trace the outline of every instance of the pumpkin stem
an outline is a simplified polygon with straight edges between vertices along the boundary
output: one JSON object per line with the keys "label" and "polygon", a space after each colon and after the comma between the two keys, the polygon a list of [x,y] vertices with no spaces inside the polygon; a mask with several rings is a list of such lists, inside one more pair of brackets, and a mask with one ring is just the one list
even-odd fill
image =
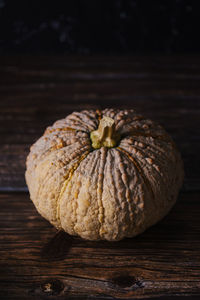
{"label": "pumpkin stem", "polygon": [[98,129],[90,133],[90,137],[92,142],[92,146],[95,150],[96,149],[103,147],[109,147],[107,148],[115,147],[117,144],[120,138],[120,136],[115,130],[115,123],[113,119],[105,116],[100,120]]}

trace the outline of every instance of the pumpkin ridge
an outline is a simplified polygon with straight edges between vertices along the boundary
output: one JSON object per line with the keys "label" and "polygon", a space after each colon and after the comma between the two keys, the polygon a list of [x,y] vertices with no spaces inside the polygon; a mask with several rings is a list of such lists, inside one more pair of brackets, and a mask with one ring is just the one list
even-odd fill
{"label": "pumpkin ridge", "polygon": [[[38,198],[40,193],[41,193],[41,189],[43,189],[47,184],[50,179],[51,181],[52,175],[51,171],[44,179],[43,182],[43,184],[39,186],[39,189],[38,189],[35,197]],[[84,146],[83,149],[82,147],[80,152],[78,152],[74,157],[74,153],[72,153],[73,155],[73,159],[71,160],[76,160],[78,154],[79,156],[81,152],[83,153],[88,150],[88,146]],[[57,201],[59,197],[59,192],[58,194],[55,198],[55,207],[57,211]],[[53,221],[55,223],[57,219],[57,213],[55,213],[55,217],[52,219],[50,220]],[[57,172],[63,168],[64,167],[59,167],[56,171],[55,173],[54,171],[54,176],[56,176]],[[62,182],[61,187],[63,184]],[[69,162],[68,160],[67,164]],[[39,167],[39,165],[36,166]],[[55,226],[57,227],[56,224]]]}
{"label": "pumpkin ridge", "polygon": [[[82,112],[85,116],[89,118],[93,124],[94,125],[91,125],[95,127],[91,130],[95,130],[97,128],[98,124],[98,117],[96,111],[93,111],[94,115],[92,117],[91,112],[92,111],[84,110]],[[101,112],[99,110],[99,112],[101,116]]]}
{"label": "pumpkin ridge", "polygon": [[122,134],[123,137],[128,136],[132,135],[130,136],[132,137],[136,136],[141,137],[139,136],[144,137],[150,137],[156,139],[161,140],[167,143],[169,142],[169,138],[167,141],[166,136],[167,135],[162,134],[164,135],[157,135],[149,133],[142,132],[140,131],[135,131],[134,129],[132,130],[125,135],[124,133],[124,135]]}
{"label": "pumpkin ridge", "polygon": [[[167,167],[167,157],[162,157],[162,155],[156,153],[156,163],[159,163],[159,165],[164,165],[162,166]],[[144,155],[144,159],[145,157],[145,153],[140,147],[136,146],[135,145],[135,149],[139,150],[138,151],[138,153],[140,153]],[[149,158],[155,161],[155,158],[152,159],[152,155],[154,155],[154,152],[152,150],[148,149]],[[147,163],[151,165],[153,163],[151,162],[149,163]],[[156,171],[159,173],[161,172]]]}
{"label": "pumpkin ridge", "polygon": [[60,191],[60,193],[56,201],[56,205],[57,213],[56,212],[57,217],[57,221],[60,223],[60,202],[61,198],[65,191],[69,182],[71,179],[75,171],[79,166],[82,160],[84,160],[86,157],[90,152],[91,151],[87,151],[87,152],[82,154],[79,160],[71,167],[66,176],[67,176],[66,180],[63,182],[62,187]]}
{"label": "pumpkin ridge", "polygon": [[[133,148],[138,150],[137,152],[142,154],[143,155],[143,159],[145,159],[145,150],[148,150],[148,154],[150,154],[150,158],[151,160],[153,155],[154,157],[153,159],[155,163],[156,162],[156,167],[158,163],[159,163],[159,165],[164,167],[164,169],[167,169],[168,167],[168,162],[167,164],[168,158],[168,157],[162,149],[162,147],[154,144],[153,145],[150,143],[148,144],[144,142],[139,139],[136,140],[136,141],[143,144],[147,146],[144,150],[139,146],[135,144]],[[164,184],[166,183],[162,180],[164,179],[161,174],[157,166],[156,168],[155,165],[153,162],[149,164],[151,165],[152,163],[154,167],[154,170],[158,175],[163,182]],[[123,147],[130,146],[129,144],[125,144],[125,140],[123,143],[123,140],[121,144]],[[173,149],[170,149],[167,151],[171,151]],[[148,159],[147,162],[149,165]],[[138,159],[141,161],[139,157]],[[155,158],[155,153],[156,155],[156,157]],[[172,145],[171,142],[170,145]],[[170,178],[167,179],[170,180]],[[157,153],[155,152],[159,152]],[[134,139],[135,141],[135,138]]]}
{"label": "pumpkin ridge", "polygon": [[[56,131],[60,132],[61,131],[80,131],[82,130],[77,130],[73,128],[69,127],[62,127],[60,128],[51,128],[53,129],[48,128],[45,130],[43,136],[51,133]],[[84,130],[83,132],[85,132]]]}
{"label": "pumpkin ridge", "polygon": [[[170,144],[176,151],[178,151],[176,146],[174,142],[166,132],[166,134],[158,135],[153,134],[149,133],[147,133],[139,131],[134,131],[134,129],[128,133],[124,134],[122,134],[122,139],[123,139],[129,136],[132,138],[137,137],[147,137],[155,139],[155,141],[162,141],[166,143],[166,144]],[[155,149],[158,151],[163,153],[163,157],[164,155],[164,151],[161,151],[159,146],[158,148],[157,144],[152,146],[149,142],[149,144],[143,141],[140,142]],[[168,157],[166,156],[165,156],[166,158]],[[123,141],[122,142],[123,144]]]}
{"label": "pumpkin ridge", "polygon": [[149,188],[152,195],[152,198],[155,199],[155,197],[151,184],[144,173],[142,169],[137,162],[135,158],[133,158],[131,154],[124,149],[120,147],[117,147],[118,150],[122,152],[128,157],[130,161],[132,161],[142,178],[144,183],[145,183],[148,188]]}
{"label": "pumpkin ridge", "polygon": [[[164,183],[163,184],[167,189],[166,182],[164,180],[164,179],[161,172],[160,173],[160,168],[159,170],[155,167],[153,167],[153,171],[158,176],[160,181]],[[142,154],[143,156],[143,160],[145,160],[145,154],[142,150],[135,146],[134,145],[134,149],[135,149],[139,150],[137,152]],[[139,158],[136,154],[137,160],[141,163],[137,163],[140,164],[140,167],[143,171],[143,166],[141,166],[145,163],[140,159],[140,155]],[[159,166],[163,165],[166,170],[166,168],[167,166],[165,162],[163,164],[163,161],[157,159],[159,158],[157,157],[156,158],[158,163],[159,161]],[[147,161],[146,160],[147,167],[148,165],[147,172],[147,173],[151,173],[152,171],[148,168],[154,165],[152,164]],[[152,186],[148,179],[149,184],[148,187]],[[168,178],[169,183],[170,182],[170,178]],[[144,176],[147,177],[147,174],[146,176],[144,172]],[[126,151],[130,154],[131,156],[130,152]],[[135,160],[136,158],[132,156]],[[127,150],[123,148],[125,151]],[[152,191],[153,193],[153,188]],[[125,148],[125,145],[124,146]],[[151,160],[151,157],[150,158]]]}
{"label": "pumpkin ridge", "polygon": [[105,216],[104,215],[104,210],[102,198],[103,191],[104,175],[104,170],[106,162],[107,156],[107,149],[106,147],[102,147],[101,149],[100,147],[100,162],[98,178],[97,185],[97,198],[99,209],[98,215],[98,219],[100,224],[99,229],[99,234],[100,238],[102,234],[102,227],[104,220]]}
{"label": "pumpkin ridge", "polygon": [[[141,155],[145,155],[144,151],[140,148],[136,146],[133,147],[139,151],[136,152],[143,154]],[[163,165],[163,163],[166,168],[166,165],[164,159],[163,161],[159,159],[158,160],[158,156],[156,156],[156,161]],[[155,172],[160,176],[160,177],[162,181],[162,177],[159,171],[155,168],[154,167]],[[152,165],[147,161],[145,162],[149,165]],[[137,157],[137,158],[140,162],[142,160]],[[153,153],[150,149],[149,152]],[[143,156],[143,159],[145,159],[145,156]],[[152,159],[151,156],[150,159]]]}
{"label": "pumpkin ridge", "polygon": [[[131,214],[131,210],[132,212],[131,206],[131,202],[130,191],[127,180],[126,176],[125,176],[122,175],[124,174],[126,175],[126,173],[122,160],[122,152],[120,151],[116,151],[117,157],[118,155],[119,163],[119,170],[121,175],[121,179],[125,187],[125,193],[124,197],[125,201],[123,202],[125,202],[129,212],[129,217]],[[128,195],[126,194],[127,192],[128,194]],[[121,163],[121,167],[120,165]],[[122,167],[122,171],[121,169]]]}
{"label": "pumpkin ridge", "polygon": [[[83,161],[86,165],[81,165],[80,167],[87,169],[87,166],[90,166],[91,168],[88,174],[87,175],[87,171],[85,175],[85,176],[89,176],[92,177],[93,171],[96,167],[98,164],[99,160],[98,156],[98,152],[97,150],[95,154],[93,151],[90,151],[90,153],[88,153],[87,160],[87,162]],[[78,197],[80,192],[80,188],[79,186],[79,190],[76,196],[76,201],[75,206],[76,206],[74,210],[73,210],[75,213],[75,221],[73,223],[73,228],[74,232],[78,234],[76,227],[76,226],[78,222],[78,217],[77,219],[78,213],[77,214],[78,206]],[[90,156],[89,158],[89,154],[91,154]],[[92,162],[92,164],[89,163]],[[93,156],[94,154],[94,158]],[[80,171],[81,173],[81,170]],[[98,179],[97,180],[98,182]],[[82,182],[81,183],[82,185]]]}
{"label": "pumpkin ridge", "polygon": [[[139,139],[145,137],[143,136],[137,136],[139,137],[135,136],[131,136],[132,140],[136,141],[145,145],[146,147],[146,149],[148,149],[153,153],[154,151],[158,151],[160,156],[162,156],[166,159],[168,159],[168,156],[166,155],[166,151],[162,149],[162,147],[157,144],[155,144],[156,139],[155,138],[154,143],[153,145],[149,143],[145,140],[146,141]],[[123,144],[127,141],[122,141],[121,145],[122,144]],[[160,141],[159,139],[158,141]],[[171,143],[170,144],[171,146]]]}
{"label": "pumpkin ridge", "polygon": [[[39,156],[39,160],[40,162],[44,160],[42,159],[46,159],[47,156],[51,155],[51,153],[62,148],[62,149],[66,147],[70,146],[74,143],[70,143],[72,144],[63,145],[63,147],[56,147],[60,145],[59,144],[51,146],[50,147],[45,149],[45,151],[41,154]],[[76,143],[78,143],[81,138],[82,142],[84,139],[84,142],[85,145],[82,146],[86,146],[90,143],[88,141],[88,143],[86,142],[90,139],[87,137],[79,137],[79,140],[78,138],[75,134],[73,137],[76,138],[77,138],[77,141],[75,143]],[[45,140],[45,135],[43,135],[32,147],[36,145],[40,139],[41,140],[43,137]],[[38,157],[38,150],[34,150],[36,149],[32,150],[34,154],[36,154]],[[54,137],[52,136],[48,139],[50,140]],[[72,138],[71,136],[67,136],[70,138],[68,139]],[[41,141],[44,143],[45,141],[46,140]],[[28,161],[28,156],[27,159]]]}
{"label": "pumpkin ridge", "polygon": [[75,123],[74,125],[78,125],[78,124],[76,124],[77,122],[81,123],[79,125],[84,126],[83,127],[84,129],[83,131],[88,133],[93,130],[94,130],[94,127],[89,123],[81,119],[81,115],[85,113],[83,113],[75,112],[71,114],[69,121],[75,121]]}
{"label": "pumpkin ridge", "polygon": [[[114,196],[118,195],[117,194],[117,191],[115,181],[112,170],[114,169],[111,167],[111,163],[110,162],[110,166],[109,170],[110,174],[111,182],[113,186],[114,192]],[[112,159],[113,162],[115,160],[114,153],[113,154],[114,149],[110,149],[110,151],[108,151],[108,152],[110,156],[110,160]],[[119,201],[118,197],[115,197],[115,202],[119,204],[117,205],[120,205],[120,201]],[[115,213],[115,221],[117,217],[117,216]]]}
{"label": "pumpkin ridge", "polygon": [[[78,143],[78,139],[75,143],[73,143],[66,145],[63,143],[63,141],[57,144],[56,144],[50,148],[49,149],[51,154],[52,151],[62,149],[76,143]],[[82,136],[81,140],[84,140],[85,139],[87,142],[88,138],[84,138]],[[86,143],[85,145],[87,145]]]}
{"label": "pumpkin ridge", "polygon": [[[122,127],[129,125],[131,125],[133,127],[137,124],[135,124],[137,121],[146,120],[146,118],[140,115],[137,115],[132,117],[134,118],[132,119],[127,120],[122,118],[123,119],[120,119],[116,125],[117,132],[118,131],[120,131]],[[120,125],[120,121],[126,121],[124,122],[121,124]],[[130,115],[129,117],[131,117]]]}
{"label": "pumpkin ridge", "polygon": [[[94,173],[97,174],[96,184],[98,187],[99,177],[100,163],[102,162],[100,161],[101,155],[101,150],[99,149],[97,150],[93,150],[96,151],[96,157],[94,158],[94,162],[96,159],[96,164],[94,164]],[[96,195],[97,201],[98,211],[97,218],[99,223],[98,234],[99,235],[100,228],[99,215],[100,205],[98,199],[98,188],[96,188]]]}
{"label": "pumpkin ridge", "polygon": [[120,110],[119,109],[115,109],[107,108],[102,111],[102,116],[109,116],[107,117],[113,118],[117,115]]}
{"label": "pumpkin ridge", "polygon": [[[43,183],[44,184],[51,178],[51,174],[48,174],[50,175],[46,177]],[[85,146],[79,149],[81,150],[85,148],[87,149],[88,148],[87,145],[88,144],[84,145]],[[39,194],[42,187],[42,185],[41,185],[37,193],[37,196]],[[51,153],[55,151],[50,151],[52,152],[48,153],[48,155],[49,155],[53,154]],[[44,161],[42,159],[40,163]],[[77,157],[75,156],[73,159],[74,159]]]}
{"label": "pumpkin ridge", "polygon": [[[156,163],[159,162],[159,164],[164,165],[166,167],[167,164],[166,163],[167,157],[163,155],[163,158],[162,155],[164,153],[160,152],[158,153],[160,154],[156,153]],[[134,145],[133,149],[136,149],[139,154],[140,152],[143,156],[143,159],[145,159],[145,152],[141,147]],[[150,149],[145,148],[148,150],[148,154],[150,159],[154,160],[155,160],[155,157],[152,159],[152,156],[150,155],[154,155],[154,152]],[[121,143],[121,146],[126,147],[130,146],[131,145],[126,145],[125,143]],[[149,165],[148,161],[147,162]],[[157,172],[159,173],[158,170]],[[150,146],[149,144],[148,146]],[[155,147],[154,149],[156,149]]]}

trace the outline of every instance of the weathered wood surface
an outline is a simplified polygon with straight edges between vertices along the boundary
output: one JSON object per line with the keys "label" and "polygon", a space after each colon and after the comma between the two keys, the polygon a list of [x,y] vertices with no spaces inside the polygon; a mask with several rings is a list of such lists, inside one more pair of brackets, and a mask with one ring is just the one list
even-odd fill
{"label": "weathered wood surface", "polygon": [[200,236],[199,215],[200,207],[199,194],[195,193],[190,195],[181,193],[178,203],[164,220],[136,238],[123,240],[115,243],[103,242],[91,242],[82,240],[78,238],[70,238],[64,233],[56,234],[56,230],[45,220],[41,218],[30,201],[28,194],[0,194],[1,209],[0,214],[0,225],[2,229],[0,237],[1,243],[1,266],[0,279],[2,296],[13,299],[17,296],[23,299],[40,299],[46,295],[45,299],[54,294],[63,300],[74,296],[107,297],[116,297],[129,299],[133,297],[147,297],[165,295],[200,295]]}
{"label": "weathered wood surface", "polygon": [[[200,206],[200,93],[200,57],[81,57],[12,57],[0,57],[0,218],[0,250],[1,254],[0,281],[0,299],[79,299],[83,298],[112,299],[112,297],[123,299],[143,298],[163,296],[167,299],[185,296],[196,299],[200,298],[200,220],[199,216]],[[31,144],[41,135],[45,128],[56,120],[64,117],[72,111],[90,108],[131,107],[161,123],[173,137],[183,156],[186,174],[184,185],[178,201],[172,211],[164,220],[135,239],[127,239],[117,243],[95,243],[72,238],[63,233],[59,233],[46,221],[39,216],[29,198],[24,180],[25,160]]]}
{"label": "weathered wood surface", "polygon": [[167,58],[144,57],[132,58],[87,58],[47,57],[23,57],[0,58],[0,134],[1,138],[0,149],[0,190],[26,190],[24,178],[24,162],[30,145],[41,135],[45,128],[56,120],[64,117],[72,111],[88,108],[119,107],[131,107],[161,123],[173,137],[182,153],[184,160],[186,172],[186,178],[184,188],[188,190],[199,190],[200,184],[199,176],[200,152],[199,118],[200,114],[200,58],[181,57]]}

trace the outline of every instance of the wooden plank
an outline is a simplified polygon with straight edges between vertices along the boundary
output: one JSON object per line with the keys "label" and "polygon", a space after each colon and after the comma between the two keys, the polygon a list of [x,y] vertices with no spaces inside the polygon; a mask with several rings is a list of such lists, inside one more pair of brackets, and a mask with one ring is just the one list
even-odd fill
{"label": "wooden plank", "polygon": [[200,224],[199,213],[200,207],[200,193],[185,193],[180,194],[179,200],[168,216],[158,224],[149,229],[144,233],[136,238],[123,240],[119,242],[92,242],[70,237],[64,233],[57,233],[53,227],[37,213],[27,194],[21,193],[0,194],[0,228],[1,232],[0,237],[0,287],[1,299],[72,299],[76,298],[80,299],[86,297],[90,299],[108,299],[115,297],[126,299],[165,296],[200,296]]}
{"label": "wooden plank", "polygon": [[118,243],[90,242],[59,233],[46,221],[37,214],[27,193],[0,193],[1,210],[0,214],[1,246],[0,289],[1,299],[73,299],[77,298],[98,299],[110,299],[114,297],[126,299],[163,296],[168,299],[190,295],[191,299],[198,299],[200,295],[200,242],[199,237],[200,223],[199,219],[200,163],[199,155],[200,149],[199,137],[200,93],[199,81],[200,75],[200,57],[77,57],[64,56],[54,57],[34,57],[30,56],[12,57],[0,57],[0,191],[27,191],[24,179],[25,159],[31,145],[42,133],[47,126],[75,110],[114,107],[134,108],[148,117],[162,124],[172,136],[180,149],[184,160],[186,175],[183,191],[177,204],[169,215],[163,221],[135,239],[126,239]]}
{"label": "wooden plank", "polygon": [[[106,100],[106,98],[96,101],[95,98],[90,100],[86,99],[78,100],[74,102],[69,99],[65,101],[57,99],[56,104],[52,99],[48,100],[48,97],[41,101],[42,98],[37,100],[29,99],[31,92],[27,92],[27,100],[11,101],[9,102],[7,98],[3,96],[1,103],[0,126],[0,135],[1,139],[0,148],[0,191],[21,190],[27,190],[24,179],[25,165],[25,160],[29,150],[30,145],[40,137],[46,127],[58,119],[63,118],[74,110],[78,110],[90,108],[102,108],[107,106],[118,107],[130,107],[162,124],[172,136],[181,152],[184,160],[186,175],[185,179],[184,190],[191,191],[200,190],[200,159],[199,155],[200,151],[200,138],[199,134],[200,126],[199,120],[200,110],[200,101],[193,97],[189,101],[183,97],[171,98],[165,101],[161,98],[153,97],[134,97],[127,99],[125,96],[117,100],[111,99]],[[8,97],[15,97],[12,91]],[[18,97],[23,97],[20,92]]]}

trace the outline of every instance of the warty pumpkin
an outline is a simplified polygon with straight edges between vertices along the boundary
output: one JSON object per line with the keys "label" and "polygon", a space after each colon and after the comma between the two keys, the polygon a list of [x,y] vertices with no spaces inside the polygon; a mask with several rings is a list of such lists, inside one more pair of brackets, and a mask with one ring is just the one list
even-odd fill
{"label": "warty pumpkin", "polygon": [[163,218],[169,211],[174,204],[183,181],[183,164],[179,153],[172,139],[160,125],[138,114],[133,110],[106,109],[102,111],[86,110],[70,114],[65,119],[59,120],[45,130],[43,136],[32,145],[27,160],[26,181],[30,192],[30,196],[39,213],[57,228],[65,231],[71,235],[76,235],[89,240],[100,240],[117,241],[127,237],[136,236]]}

